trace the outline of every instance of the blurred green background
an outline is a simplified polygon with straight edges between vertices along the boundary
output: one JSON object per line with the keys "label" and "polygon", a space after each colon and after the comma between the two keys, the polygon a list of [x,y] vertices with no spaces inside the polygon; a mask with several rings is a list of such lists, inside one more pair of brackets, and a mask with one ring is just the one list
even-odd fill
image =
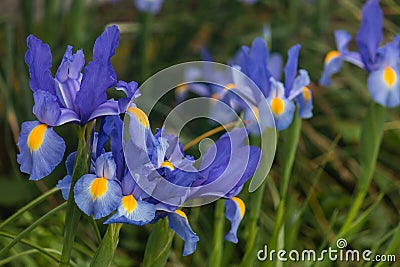
{"label": "blurred green background", "polygon": [[[335,234],[342,224],[352,200],[352,194],[360,169],[357,158],[360,126],[370,99],[366,85],[366,73],[346,63],[340,74],[335,76],[332,88],[324,88],[316,85],[322,71],[324,55],[335,47],[333,32],[337,29],[345,29],[355,36],[360,22],[360,8],[364,1],[338,0],[263,0],[251,6],[234,0],[166,0],[160,13],[154,16],[140,13],[136,10],[132,0],[116,1],[1,0],[0,6],[0,223],[19,208],[50,188],[66,173],[62,163],[49,177],[38,182],[28,181],[28,176],[21,173],[16,160],[17,148],[16,143],[22,121],[35,120],[32,110],[33,103],[27,67],[24,62],[27,35],[33,34],[50,45],[53,53],[53,70],[54,74],[68,43],[76,49],[83,48],[88,63],[94,39],[110,24],[118,24],[121,31],[120,45],[112,61],[119,79],[141,82],[159,70],[177,63],[200,59],[200,48],[207,47],[218,62],[226,63],[242,45],[250,45],[255,37],[264,35],[269,40],[271,50],[282,54],[286,60],[286,49],[299,42],[302,46],[299,62],[300,68],[307,69],[314,83],[310,86],[314,97],[314,118],[302,122],[302,131],[289,188],[288,201],[289,215],[285,217],[287,249],[318,249],[338,238]],[[389,109],[377,170],[362,210],[373,207],[351,235],[350,247],[360,249],[373,249],[377,253],[385,253],[400,219],[400,163],[400,109]],[[213,204],[190,210],[189,217],[192,227],[201,239],[193,256],[183,258],[181,254],[183,242],[179,238],[175,238],[168,264],[172,266],[204,266],[213,249],[210,245],[213,233]],[[150,227],[124,226],[120,236],[120,243],[114,260],[115,266],[140,266]],[[280,177],[278,156],[270,174],[261,207],[256,246],[260,250],[269,240],[274,226],[276,198]],[[64,213],[59,214],[34,230],[26,240],[46,248],[61,250]],[[96,237],[85,216],[78,230],[76,246],[73,256],[78,266],[86,266],[97,245]],[[0,234],[0,248],[11,241],[3,233],[17,234],[51,208],[62,202],[61,194],[57,194],[27,213]],[[19,243],[6,258],[0,260],[0,265],[15,266],[54,266],[55,262],[36,252],[27,253],[29,247]],[[243,258],[249,231],[247,214],[242,222],[239,232],[239,244],[224,243],[223,266],[239,265]],[[395,34],[400,32],[400,2],[393,0],[381,0],[381,6],[385,15],[385,40],[391,40]],[[66,156],[77,145],[74,126],[66,125],[55,130],[67,141]],[[254,195],[243,190],[241,196],[248,204]],[[145,22],[150,28],[147,36],[143,29]],[[329,263],[347,267],[347,263]],[[357,49],[353,40],[349,48]],[[228,220],[224,229],[228,231]],[[248,205],[248,215],[252,208]]]}

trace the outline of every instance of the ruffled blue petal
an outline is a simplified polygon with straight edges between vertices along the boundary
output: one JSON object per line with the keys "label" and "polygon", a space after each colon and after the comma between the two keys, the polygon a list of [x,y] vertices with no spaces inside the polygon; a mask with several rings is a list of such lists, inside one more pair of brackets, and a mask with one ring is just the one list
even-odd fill
{"label": "ruffled blue petal", "polygon": [[135,2],[134,2],[137,9],[143,12],[148,12],[154,14],[156,14],[160,12],[163,2],[163,0],[151,0],[153,1],[145,0],[135,0]]}
{"label": "ruffled blue petal", "polygon": [[46,124],[50,126],[57,126],[61,115],[61,110],[59,105],[57,101],[57,97],[53,95],[46,91],[38,90],[34,92],[34,100],[35,104],[33,108],[33,112],[39,120],[41,122]]}
{"label": "ruffled blue petal", "polygon": [[227,199],[225,202],[226,213],[225,211],[226,218],[231,222],[231,227],[228,233],[225,237],[225,240],[229,241],[233,243],[238,243],[237,232],[238,229],[245,212],[245,207],[244,203],[241,199],[234,197],[230,199]]}
{"label": "ruffled blue petal", "polygon": [[299,50],[300,52],[301,45],[298,44],[291,47],[288,52],[288,57],[287,62],[284,69],[285,77],[285,95],[287,98],[290,94],[290,90],[292,89],[295,78],[297,74],[298,62]]}
{"label": "ruffled blue petal", "polygon": [[[50,174],[53,170],[62,160],[65,150],[65,144],[63,139],[55,133],[52,128],[40,123],[37,121],[31,121],[27,122],[24,122],[21,127],[21,131],[17,144],[20,150],[20,154],[17,155],[17,160],[20,165],[21,163],[20,169],[22,172],[30,174],[30,180],[38,180]],[[29,137],[32,132],[31,140]]]}
{"label": "ruffled blue petal", "polygon": [[375,71],[371,72],[368,78],[368,88],[372,98],[374,101],[386,107],[397,107],[400,103],[400,68],[396,67],[390,69],[394,72],[391,74],[395,76],[393,78],[390,82],[386,81],[384,76],[385,68],[379,69]]}
{"label": "ruffled blue petal", "polygon": [[33,91],[42,90],[47,91],[55,96],[55,82],[53,78],[51,73],[52,59],[52,55],[49,46],[31,34],[27,39],[28,51],[26,52],[25,59],[26,64],[29,66],[30,80],[30,86]]}
{"label": "ruffled blue petal", "polygon": [[348,51],[347,50],[348,43],[351,41],[352,36],[347,32],[343,30],[338,30],[333,34],[335,34],[335,38],[336,44],[338,51],[342,54]]}
{"label": "ruffled blue petal", "polygon": [[120,102],[112,99],[108,100],[107,100],[103,103],[97,106],[95,110],[91,113],[89,118],[88,121],[90,121],[96,118],[107,116],[117,115],[121,113],[125,112],[125,110],[121,110],[120,107]]}
{"label": "ruffled blue petal", "polygon": [[115,55],[115,50],[118,45],[119,39],[119,31],[116,25],[107,28],[96,40],[93,51],[93,60],[86,67],[82,80],[81,87],[76,97],[75,104],[79,109],[81,116],[81,124],[85,124],[90,120],[96,117],[91,116],[96,109],[107,100],[106,90],[116,84],[116,75],[110,61],[111,56]]}
{"label": "ruffled blue petal", "polygon": [[[116,180],[110,180],[103,178],[99,178],[92,174],[86,174],[79,179],[76,184],[74,188],[74,195],[75,201],[78,207],[86,214],[90,216],[91,215],[96,219],[104,217],[108,215],[117,208],[120,202],[122,195],[121,188],[119,184]],[[99,183],[98,187],[96,189],[96,183]],[[96,179],[104,179],[100,181]]]}
{"label": "ruffled blue petal", "polygon": [[140,226],[146,224],[150,223],[155,217],[156,208],[155,205],[149,203],[144,201],[139,200],[135,200],[135,199],[132,195],[128,195],[123,197],[118,207],[117,212],[104,222],[105,224],[116,223],[124,223],[138,225]]}
{"label": "ruffled blue petal", "polygon": [[376,53],[383,36],[383,13],[379,5],[379,0],[368,0],[366,4],[363,7],[361,13],[361,25],[357,35],[356,40],[361,56],[367,70],[367,71],[371,71],[373,63],[375,62]]}
{"label": "ruffled blue petal", "polygon": [[124,81],[118,81],[117,85],[116,86],[116,90],[120,90],[124,92],[126,96],[127,97],[118,99],[119,109],[120,113],[125,112],[129,106],[129,103],[134,99],[140,96],[141,94],[139,90],[137,90],[138,86],[137,82],[133,81],[132,81],[128,83]]}
{"label": "ruffled blue petal", "polygon": [[[110,62],[110,58],[114,55],[119,43],[120,33],[118,28],[115,24],[111,26],[107,27],[103,33],[96,39],[93,50],[93,61],[97,61],[108,65],[111,66]],[[114,76],[115,79],[115,73],[110,74]]]}
{"label": "ruffled blue petal", "polygon": [[187,218],[185,214],[181,211],[177,211],[173,213],[168,213],[168,219],[169,227],[173,230],[183,239],[185,243],[184,244],[183,256],[186,256],[192,254],[196,249],[196,245],[199,240],[199,238],[193,231],[190,226]]}

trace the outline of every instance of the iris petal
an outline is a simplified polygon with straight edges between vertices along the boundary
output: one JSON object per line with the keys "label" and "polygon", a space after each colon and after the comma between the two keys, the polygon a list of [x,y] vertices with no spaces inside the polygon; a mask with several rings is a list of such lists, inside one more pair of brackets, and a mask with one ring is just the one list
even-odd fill
{"label": "iris petal", "polygon": [[189,224],[186,214],[185,214],[181,211],[178,210],[175,212],[168,213],[168,219],[169,227],[173,230],[183,239],[185,243],[184,244],[183,256],[186,256],[192,254],[196,249],[196,245],[199,240],[198,236],[194,233]]}
{"label": "iris petal", "polygon": [[30,86],[33,91],[42,90],[47,91],[51,94],[55,95],[55,83],[51,73],[50,69],[52,65],[52,56],[49,45],[44,43],[33,35],[30,35],[27,39],[28,51],[26,52],[25,59],[26,64],[29,66],[30,80]]}
{"label": "iris petal", "polygon": [[356,40],[362,59],[366,67],[367,71],[371,71],[373,63],[375,62],[376,53],[383,36],[382,29],[383,31],[383,13],[379,5],[379,0],[368,0],[366,4],[363,7],[361,13],[361,25],[357,35]]}
{"label": "iris petal", "polygon": [[285,79],[285,96],[288,97],[293,86],[294,81],[297,74],[298,62],[299,50],[300,52],[301,45],[298,44],[291,47],[288,52],[288,59],[284,69]]}
{"label": "iris petal", "polygon": [[34,94],[34,100],[35,104],[33,108],[33,112],[40,121],[50,126],[57,126],[61,115],[61,110],[59,105],[57,102],[57,97],[53,95],[46,91],[41,90],[37,90]]}
{"label": "iris petal", "polygon": [[[100,178],[95,175],[91,174],[86,174],[79,179],[76,184],[74,188],[74,193],[75,201],[79,208],[86,214],[90,216],[91,215],[96,219],[104,217],[108,215],[117,208],[120,202],[122,195],[121,188],[119,184],[116,180],[108,180],[104,178]],[[97,179],[105,179],[105,181],[101,180]],[[96,186],[99,188],[92,188]]]}
{"label": "iris petal", "polygon": [[245,212],[245,207],[244,203],[241,199],[234,197],[230,199],[227,199],[225,202],[226,213],[226,217],[231,223],[231,227],[228,233],[225,237],[226,240],[231,242],[234,243],[238,243],[237,232],[238,229]]}
{"label": "iris petal", "polygon": [[372,98],[376,102],[386,107],[394,107],[400,104],[400,68],[391,68],[392,72],[393,71],[390,75],[384,72],[390,71],[388,69],[382,68],[375,71],[371,72],[368,78],[368,88]]}
{"label": "iris petal", "polygon": [[297,96],[296,99],[296,103],[298,104],[299,108],[298,113],[299,117],[304,119],[309,118],[311,118],[313,115],[312,111],[313,107],[312,100],[312,94],[311,90],[307,87],[303,87],[302,92],[302,93]]}
{"label": "iris petal", "polygon": [[131,195],[127,195],[122,198],[119,206],[116,213],[109,218],[104,224],[117,223],[124,223],[138,225],[142,225],[146,224],[150,222],[154,219],[155,215],[156,209],[154,205],[144,201],[137,200]]}
{"label": "iris petal", "polygon": [[[21,163],[20,169],[22,172],[30,174],[30,180],[38,180],[50,174],[53,170],[62,160],[65,150],[65,144],[62,138],[56,134],[52,128],[44,126],[37,121],[30,121],[22,123],[21,132],[18,141],[18,146],[20,150],[20,154],[17,155],[17,160],[20,165]],[[35,136],[30,134],[35,131]],[[42,127],[40,129],[36,127]]]}
{"label": "iris petal", "polygon": [[325,64],[322,75],[320,79],[319,83],[324,86],[330,86],[332,82],[331,81],[331,76],[340,71],[341,68],[343,63],[343,59],[340,57],[336,57],[332,59]]}

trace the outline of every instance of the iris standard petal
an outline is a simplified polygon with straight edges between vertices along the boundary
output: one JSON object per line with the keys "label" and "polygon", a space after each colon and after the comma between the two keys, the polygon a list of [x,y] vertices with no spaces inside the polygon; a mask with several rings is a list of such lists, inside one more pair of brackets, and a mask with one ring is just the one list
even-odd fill
{"label": "iris standard petal", "polygon": [[81,123],[84,124],[97,116],[91,116],[98,106],[106,102],[107,98],[106,90],[116,84],[116,75],[110,61],[110,59],[114,54],[119,41],[119,31],[117,26],[113,25],[108,27],[96,40],[93,51],[93,60],[85,67],[85,71],[82,80],[81,87],[76,97],[75,104],[79,109],[81,116]]}
{"label": "iris standard petal", "polygon": [[400,105],[400,70],[398,67],[394,68],[387,66],[387,67],[379,69],[375,71],[371,72],[368,78],[368,88],[372,98],[374,101],[386,107],[394,107]]}
{"label": "iris standard petal", "polygon": [[383,13],[379,5],[379,0],[369,0],[364,5],[361,12],[361,25],[356,37],[356,41],[363,61],[367,70],[367,71],[371,71],[373,63],[375,62],[376,53],[383,36]]}
{"label": "iris standard petal", "polygon": [[40,90],[34,91],[34,101],[35,103],[33,108],[33,112],[40,121],[50,126],[57,126],[61,115],[61,110],[59,105],[57,101],[57,97],[53,95],[46,91]]}
{"label": "iris standard petal", "polygon": [[285,79],[285,96],[288,97],[291,89],[293,85],[295,78],[297,74],[298,62],[299,50],[300,52],[301,45],[298,44],[291,47],[288,52],[288,57],[287,62],[284,69]]}
{"label": "iris standard petal", "polygon": [[272,53],[268,61],[267,66],[268,69],[271,75],[277,80],[281,80],[283,64],[283,60],[281,55],[277,53]]}
{"label": "iris standard petal", "polygon": [[52,60],[52,56],[50,48],[48,44],[45,44],[40,40],[31,34],[27,39],[28,49],[25,56],[25,63],[29,66],[30,80],[30,86],[33,91],[42,90],[47,91],[55,96],[55,82],[52,76],[51,72]]}
{"label": "iris standard petal", "polygon": [[124,223],[138,225],[143,225],[149,223],[154,219],[155,215],[156,209],[155,205],[149,203],[141,200],[137,200],[131,195],[127,195],[122,197],[120,204],[118,207],[117,212],[104,222],[105,224],[116,223]]}
{"label": "iris standard petal", "polygon": [[108,180],[108,179],[91,174],[86,174],[79,179],[76,184],[74,188],[74,195],[75,201],[77,205],[83,212],[89,216],[92,215],[94,219],[98,219],[104,217],[108,215],[117,208],[120,202],[122,195],[121,188],[119,184],[116,180]]}
{"label": "iris standard petal", "polygon": [[80,78],[81,72],[85,62],[84,55],[82,50],[78,50],[74,55],[72,52],[72,46],[67,46],[66,52],[65,52],[61,63],[57,71],[56,76],[57,80],[62,83],[66,82],[69,79],[77,80]]}
{"label": "iris standard petal", "polygon": [[105,64],[109,64],[109,62],[110,58],[114,55],[119,43],[120,33],[118,28],[115,24],[111,26],[107,27],[103,33],[96,39],[93,50],[93,61],[97,61],[101,62]]}
{"label": "iris standard petal", "polygon": [[81,124],[85,124],[91,119],[95,118],[97,116],[92,116],[92,114],[97,108],[99,106],[107,101],[107,97],[106,90],[111,87],[116,83],[116,80],[111,72],[109,66],[101,62],[96,61],[92,61],[85,67],[85,71],[82,80],[81,86],[76,96],[75,104],[79,109],[81,116]]}
{"label": "iris standard petal", "polygon": [[183,256],[186,256],[192,254],[196,249],[196,245],[199,240],[199,238],[193,231],[190,226],[186,215],[183,211],[179,210],[177,210],[174,212],[168,213],[168,219],[169,227],[173,230],[183,239],[185,243],[184,244]]}
{"label": "iris standard petal", "polygon": [[116,164],[113,158],[112,153],[113,152],[108,152],[102,154],[96,159],[95,166],[96,175],[99,177],[102,177],[110,180],[116,177]]}
{"label": "iris standard petal", "polygon": [[63,139],[55,133],[53,129],[50,127],[37,121],[30,121],[28,122],[24,122],[21,127],[21,132],[18,141],[18,145],[20,152],[17,156],[18,163],[21,164],[20,169],[22,172],[30,174],[30,180],[38,180],[50,174],[53,170],[62,160],[65,150],[65,144]]}
{"label": "iris standard petal", "polygon": [[227,199],[225,202],[225,206],[226,210],[225,214],[227,219],[231,222],[231,227],[228,233],[225,237],[225,240],[229,241],[233,243],[238,243],[237,232],[238,229],[241,221],[242,220],[245,213],[245,205],[243,201],[239,198],[235,197],[230,198],[232,199]]}

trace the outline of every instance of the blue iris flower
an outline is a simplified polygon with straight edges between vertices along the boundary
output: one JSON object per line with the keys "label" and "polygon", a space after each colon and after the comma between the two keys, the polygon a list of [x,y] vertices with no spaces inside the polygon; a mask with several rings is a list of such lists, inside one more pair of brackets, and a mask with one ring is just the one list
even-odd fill
{"label": "blue iris flower", "polygon": [[225,198],[226,217],[231,223],[231,227],[225,239],[234,243],[238,243],[237,232],[240,223],[245,213],[245,203],[237,196],[241,191],[246,181],[253,176],[258,167],[261,157],[261,150],[257,147],[245,145],[244,140],[247,136],[247,131],[243,128],[237,128],[221,136],[207,151],[204,155],[201,162],[200,171],[202,178],[195,181],[192,185],[193,189],[188,197],[187,201],[192,201],[198,199],[213,197],[220,197]]}
{"label": "blue iris flower", "polygon": [[[35,102],[33,112],[39,121],[23,122],[18,142],[20,153],[17,157],[22,172],[30,174],[30,180],[38,180],[48,175],[62,160],[65,149],[65,144],[62,138],[55,133],[53,127],[72,122],[83,125],[96,118],[108,115],[120,114],[125,111],[131,98],[138,95],[136,82],[127,83],[122,81],[117,82],[114,70],[109,59],[114,55],[119,41],[119,31],[117,26],[109,26],[96,40],[93,50],[93,60],[86,65],[83,75],[81,71],[84,65],[84,56],[82,50],[72,53],[72,47],[68,46],[54,79],[50,70],[52,63],[52,55],[48,45],[32,35],[27,38],[28,50],[25,56],[25,61],[29,67],[30,79],[30,86],[33,92]],[[126,97],[118,100],[107,100],[106,89],[114,87],[125,92]]]}
{"label": "blue iris flower", "polygon": [[162,7],[163,1],[164,0],[134,0],[134,3],[137,9],[143,12],[148,12],[154,14],[155,14],[159,13]]}
{"label": "blue iris flower", "polygon": [[343,31],[337,31],[335,34],[337,44],[339,51],[332,51],[327,54],[325,61],[325,67],[320,82],[323,85],[330,85],[330,76],[339,71],[343,61],[347,61],[367,71],[369,74],[367,82],[368,89],[373,100],[378,103],[386,107],[397,107],[400,103],[400,36],[396,36],[393,41],[388,43],[381,47],[379,46],[383,38],[383,13],[379,5],[379,0],[370,0],[362,7],[361,16],[361,25],[356,37],[356,43],[360,52],[348,52],[347,45],[351,39],[351,35]]}
{"label": "blue iris flower", "polygon": [[[281,74],[281,60],[278,58],[270,58],[268,49],[264,40],[260,38],[256,38],[253,42],[251,48],[244,46],[237,55],[234,67],[249,77],[258,87],[260,91],[251,89],[242,75],[234,74],[234,79],[238,89],[242,95],[246,96],[252,105],[250,109],[246,108],[244,112],[248,127],[251,133],[257,134],[259,130],[252,126],[260,124],[262,127],[266,126],[271,127],[275,126],[277,130],[284,130],[291,124],[295,110],[295,102],[299,110],[298,115],[302,118],[308,118],[312,117],[312,93],[308,86],[310,82],[308,74],[306,70],[301,70],[297,71],[300,45],[295,45],[288,50],[288,59],[284,69],[285,79],[284,83],[279,81]],[[262,98],[265,97],[274,118],[264,117],[264,123],[260,123],[260,118],[259,110],[266,110],[260,105],[266,105]],[[272,65],[267,63],[272,61]]]}

